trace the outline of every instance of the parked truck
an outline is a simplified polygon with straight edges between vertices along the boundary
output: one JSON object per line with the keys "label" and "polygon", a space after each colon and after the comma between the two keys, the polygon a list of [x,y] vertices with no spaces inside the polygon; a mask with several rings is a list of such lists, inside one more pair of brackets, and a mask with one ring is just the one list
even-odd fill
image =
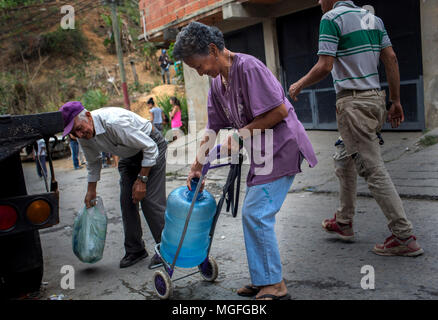
{"label": "parked truck", "polygon": [[[18,298],[30,292],[34,292],[40,290],[44,267],[39,229],[49,228],[59,223],[59,200],[58,187],[55,177],[51,155],[49,139],[63,130],[63,120],[60,111],[39,114],[15,116],[7,115],[0,116],[0,257],[0,299]],[[20,157],[20,151],[25,147],[33,144],[42,137],[46,143],[49,168],[48,181],[46,181],[46,192],[38,194],[27,194],[27,189]]]}

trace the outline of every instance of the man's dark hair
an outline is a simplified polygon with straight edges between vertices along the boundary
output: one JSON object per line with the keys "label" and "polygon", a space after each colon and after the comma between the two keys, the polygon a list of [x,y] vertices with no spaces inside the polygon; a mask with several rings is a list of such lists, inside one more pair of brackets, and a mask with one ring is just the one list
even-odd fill
{"label": "man's dark hair", "polygon": [[155,104],[153,98],[152,97],[148,99],[150,100],[147,101],[147,104],[150,104],[154,106]]}
{"label": "man's dark hair", "polygon": [[170,98],[174,103],[176,105],[180,107],[181,107],[181,105],[179,99],[176,97],[174,96]]}

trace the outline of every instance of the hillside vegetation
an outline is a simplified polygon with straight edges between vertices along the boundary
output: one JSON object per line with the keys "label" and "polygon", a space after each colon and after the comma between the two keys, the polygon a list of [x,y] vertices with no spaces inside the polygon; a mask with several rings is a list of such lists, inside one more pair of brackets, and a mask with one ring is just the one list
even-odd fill
{"label": "hillside vegetation", "polygon": [[[91,110],[106,105],[123,106],[123,101],[118,63],[112,33],[112,25],[110,9],[97,0],[71,0],[67,1],[55,0],[50,1],[46,0],[0,0],[0,114],[25,114],[57,110],[65,102],[71,100],[80,100]],[[147,95],[155,87],[161,84],[157,59],[159,51],[154,44],[137,41],[138,34],[142,32],[137,1],[129,0],[118,8],[125,68],[130,96],[133,103],[142,95]],[[60,22],[64,15],[60,8],[65,5],[73,6],[75,13],[75,29],[62,29]],[[138,79],[135,83],[131,61],[133,62]]]}

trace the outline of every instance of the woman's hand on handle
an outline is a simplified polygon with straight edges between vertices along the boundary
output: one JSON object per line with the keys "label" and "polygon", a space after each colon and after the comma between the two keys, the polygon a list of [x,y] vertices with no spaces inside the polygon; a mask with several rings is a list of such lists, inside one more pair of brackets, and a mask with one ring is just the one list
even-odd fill
{"label": "woman's hand on handle", "polygon": [[[202,166],[200,163],[196,162],[194,163],[193,163],[191,167],[191,171],[190,171],[186,181],[188,189],[192,191],[191,188],[191,180],[194,178],[200,178],[202,173]],[[203,180],[202,183],[200,191],[202,191],[204,188],[205,184],[205,180]]]}

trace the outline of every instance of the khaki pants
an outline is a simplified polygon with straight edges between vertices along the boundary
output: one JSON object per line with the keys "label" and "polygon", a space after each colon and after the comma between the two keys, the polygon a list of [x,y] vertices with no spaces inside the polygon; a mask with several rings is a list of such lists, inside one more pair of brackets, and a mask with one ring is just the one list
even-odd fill
{"label": "khaki pants", "polygon": [[339,146],[335,157],[335,172],[340,182],[340,206],[336,213],[337,222],[346,223],[352,222],[355,211],[356,201],[357,174],[364,178],[372,195],[389,221],[388,226],[392,233],[399,238],[406,238],[412,235],[412,225],[407,219],[401,200],[384,165],[376,133],[380,131],[386,118],[385,92],[376,90],[353,92],[351,96],[347,96],[337,99],[336,106],[338,129],[342,137],[344,144]]}

